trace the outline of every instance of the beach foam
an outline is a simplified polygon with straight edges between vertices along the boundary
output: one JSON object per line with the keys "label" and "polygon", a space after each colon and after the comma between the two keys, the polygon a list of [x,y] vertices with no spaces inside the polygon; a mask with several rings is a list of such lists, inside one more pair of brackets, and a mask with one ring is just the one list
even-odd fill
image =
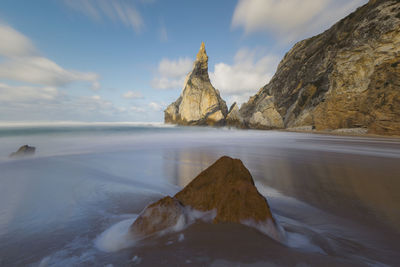
{"label": "beach foam", "polygon": [[137,216],[133,218],[127,219],[119,222],[113,225],[101,234],[96,238],[95,243],[96,248],[104,252],[115,252],[132,246],[135,244],[135,240],[130,233],[130,227],[135,220]]}

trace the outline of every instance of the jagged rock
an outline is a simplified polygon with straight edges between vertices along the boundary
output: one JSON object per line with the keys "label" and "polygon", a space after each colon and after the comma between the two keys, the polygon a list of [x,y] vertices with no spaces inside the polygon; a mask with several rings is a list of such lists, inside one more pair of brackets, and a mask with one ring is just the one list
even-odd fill
{"label": "jagged rock", "polygon": [[10,154],[9,156],[10,158],[17,157],[21,157],[30,156],[34,155],[36,149],[37,148],[26,145],[22,145],[17,151]]}
{"label": "jagged rock", "polygon": [[256,222],[263,221],[269,219],[273,220],[267,201],[258,191],[254,184],[251,174],[239,159],[233,159],[224,155],[212,165],[201,173],[181,191],[174,196],[184,205],[202,211],[217,210],[217,214],[213,221],[214,223],[223,222],[234,222],[239,223],[244,220],[252,219]]}
{"label": "jagged rock", "polygon": [[207,56],[204,43],[202,43],[193,66],[193,70],[186,77],[183,90],[181,95],[174,103],[170,104],[164,112],[165,116],[165,122],[168,123],[184,125],[224,125],[227,112],[227,107],[225,102],[221,97],[218,90],[213,87],[210,81],[208,73],[208,56]]}
{"label": "jagged rock", "polygon": [[[368,128],[368,133],[400,135],[400,2],[396,0],[372,0],[367,3],[320,35],[299,42],[288,52],[280,63],[276,73],[269,83],[246,103],[241,106],[240,113],[249,127],[262,128],[287,128],[307,126],[314,127],[318,130],[331,130],[343,128]],[[273,102],[267,113],[265,109],[265,100]]]}
{"label": "jagged rock", "polygon": [[182,190],[173,197],[166,197],[152,204],[145,209],[132,225],[131,229],[133,233],[139,236],[144,236],[168,229],[186,221],[185,216],[185,208],[189,208],[204,212],[215,211],[215,216],[212,221],[214,223],[243,223],[252,226],[261,226],[269,228],[267,233],[274,238],[280,240],[280,235],[268,205],[267,201],[258,191],[254,184],[251,174],[239,159],[233,159],[224,155],[208,168],[202,172]]}
{"label": "jagged rock", "polygon": [[240,116],[239,108],[236,102],[234,102],[230,108],[228,114],[226,118],[226,125],[229,126],[240,128],[245,128],[244,121],[241,115]]}

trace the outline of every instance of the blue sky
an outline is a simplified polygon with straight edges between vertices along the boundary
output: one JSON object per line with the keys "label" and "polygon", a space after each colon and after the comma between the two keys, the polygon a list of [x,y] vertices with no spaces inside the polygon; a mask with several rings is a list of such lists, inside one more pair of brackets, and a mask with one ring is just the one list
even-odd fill
{"label": "blue sky", "polygon": [[212,83],[220,92],[229,105],[234,101],[243,102],[265,85],[273,75],[280,60],[295,42],[321,32],[362,4],[367,0],[205,0],[201,1],[165,0],[1,0],[0,5],[0,122],[19,121],[162,121],[164,108],[178,97],[182,89],[183,79],[190,69],[202,41],[204,41],[209,58],[209,70]]}

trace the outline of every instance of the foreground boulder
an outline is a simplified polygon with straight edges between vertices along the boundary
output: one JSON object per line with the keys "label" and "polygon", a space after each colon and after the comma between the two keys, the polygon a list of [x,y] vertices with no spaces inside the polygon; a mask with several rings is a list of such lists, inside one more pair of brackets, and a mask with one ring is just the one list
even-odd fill
{"label": "foreground boulder", "polygon": [[143,211],[132,225],[131,230],[136,237],[144,237],[159,232],[177,229],[181,229],[183,224],[188,224],[193,218],[191,211],[202,212],[206,214],[212,213],[211,223],[242,223],[251,226],[257,227],[262,231],[274,238],[278,240],[282,239],[273,218],[266,199],[260,194],[254,184],[251,174],[239,159],[234,159],[224,156],[198,175],[195,179],[173,197],[166,197],[150,205]]}
{"label": "foreground boulder", "polygon": [[[321,131],[340,129],[367,129],[368,133],[379,134],[400,135],[400,0],[370,0],[368,3],[334,25],[328,30],[314,37],[298,42],[284,57],[271,81],[246,103],[241,106],[240,113],[247,127],[263,129],[307,127]],[[241,123],[238,119],[236,123]]]}
{"label": "foreground boulder", "polygon": [[10,158],[19,157],[31,156],[35,154],[36,148],[31,146],[26,145],[22,145],[17,151],[10,154],[9,156]]}
{"label": "foreground boulder", "polygon": [[211,84],[208,73],[208,56],[207,56],[204,43],[202,43],[193,66],[193,70],[186,77],[183,90],[181,95],[174,103],[170,104],[164,112],[165,116],[165,123],[184,125],[224,125],[227,112],[227,107],[225,102],[221,97],[218,91]]}

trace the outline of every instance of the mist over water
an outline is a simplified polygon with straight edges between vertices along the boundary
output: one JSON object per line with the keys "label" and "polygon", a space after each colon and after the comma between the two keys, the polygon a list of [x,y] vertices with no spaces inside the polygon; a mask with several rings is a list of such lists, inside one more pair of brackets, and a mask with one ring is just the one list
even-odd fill
{"label": "mist over water", "polygon": [[[28,126],[0,126],[0,266],[18,266],[30,264],[34,266],[139,265],[182,265],[186,264],[205,265],[231,265],[235,263],[262,265],[267,263],[279,265],[344,266],[386,265],[395,266],[400,264],[400,197],[400,140],[379,138],[346,137],[267,131],[252,131],[205,128],[191,128],[138,125],[109,125]],[[288,245],[284,246],[252,228],[241,225],[213,225],[200,221],[181,231],[131,244],[125,234],[130,224],[146,205],[166,195],[173,195],[222,155],[241,159],[252,174],[258,189],[267,198],[276,219],[288,235]],[[35,157],[15,160],[7,157],[25,143],[37,147]]]}

